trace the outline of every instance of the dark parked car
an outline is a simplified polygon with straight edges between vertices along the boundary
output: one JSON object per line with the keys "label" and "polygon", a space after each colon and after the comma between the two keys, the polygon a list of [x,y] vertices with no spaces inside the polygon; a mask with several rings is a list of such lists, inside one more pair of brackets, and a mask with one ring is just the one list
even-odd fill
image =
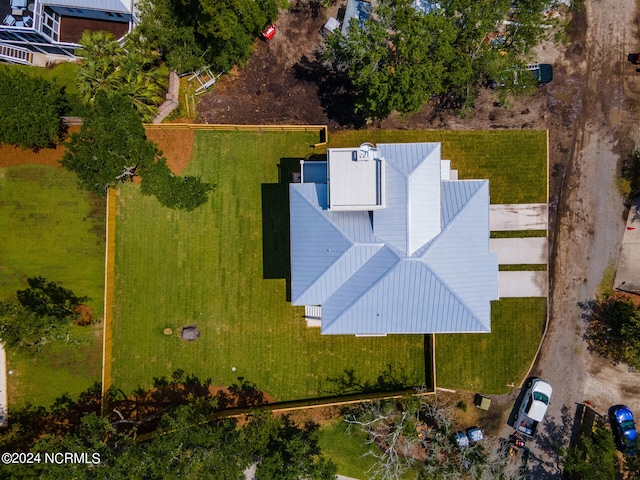
{"label": "dark parked car", "polygon": [[552,65],[548,64],[532,64],[528,69],[533,73],[534,77],[538,84],[545,84],[551,82],[553,78],[553,70]]}
{"label": "dark parked car", "polygon": [[616,440],[621,450],[628,455],[634,454],[637,449],[637,431],[635,426],[633,412],[626,406],[622,405],[618,405],[611,408],[609,412],[610,420]]}

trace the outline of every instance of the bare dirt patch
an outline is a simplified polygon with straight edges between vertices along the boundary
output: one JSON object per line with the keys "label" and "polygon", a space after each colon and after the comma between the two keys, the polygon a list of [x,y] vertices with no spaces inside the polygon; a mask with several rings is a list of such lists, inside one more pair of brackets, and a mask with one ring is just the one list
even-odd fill
{"label": "bare dirt patch", "polygon": [[[0,167],[6,167],[29,164],[49,165],[54,166],[60,166],[60,162],[66,150],[63,144],[53,148],[44,148],[37,151],[30,149],[24,149],[8,145],[4,145],[0,144]],[[71,125],[68,130],[68,135],[79,132],[80,127],[76,125]]]}
{"label": "bare dirt patch", "polygon": [[243,70],[233,69],[229,75],[222,76],[211,93],[202,97],[198,105],[199,123],[250,124],[326,124],[328,119],[323,110],[317,94],[317,87],[315,82],[297,78],[296,65],[304,58],[312,58],[316,48],[321,42],[320,30],[330,15],[325,9],[317,11],[302,3],[298,3],[289,10],[282,13],[276,21],[277,35],[268,42],[256,39],[253,55]]}
{"label": "bare dirt patch", "polygon": [[160,128],[162,129],[146,129],[147,138],[157,144],[163,155],[167,160],[167,164],[171,170],[175,175],[179,175],[187,165],[192,154],[194,142],[195,134],[194,130],[181,128],[181,129]]}

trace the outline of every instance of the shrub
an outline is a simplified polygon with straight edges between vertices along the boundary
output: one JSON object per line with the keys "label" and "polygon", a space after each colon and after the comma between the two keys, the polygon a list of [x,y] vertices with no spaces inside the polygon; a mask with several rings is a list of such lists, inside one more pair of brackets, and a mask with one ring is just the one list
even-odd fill
{"label": "shrub", "polygon": [[62,118],[68,109],[64,89],[47,80],[37,77],[31,77],[19,71],[10,69],[0,69],[0,101],[2,105],[2,115],[0,115],[0,142],[21,147],[25,149],[31,148],[35,149],[52,147],[60,142],[64,138],[65,128]]}

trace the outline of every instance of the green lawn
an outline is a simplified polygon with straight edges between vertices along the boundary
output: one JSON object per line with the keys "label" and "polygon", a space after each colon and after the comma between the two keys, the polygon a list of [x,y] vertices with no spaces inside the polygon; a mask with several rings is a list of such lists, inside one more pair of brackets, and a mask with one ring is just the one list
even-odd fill
{"label": "green lawn", "polygon": [[333,133],[330,137],[330,147],[356,146],[365,141],[376,143],[409,142],[442,142],[442,158],[451,160],[451,168],[459,170],[459,179],[489,179],[491,203],[495,204],[508,203],[547,203],[547,131],[521,130],[494,130],[482,131],[462,130],[458,131],[436,130],[417,131],[413,130],[373,130],[369,131],[344,131]]}
{"label": "green lawn", "polygon": [[510,391],[510,384],[518,385],[526,373],[536,352],[542,337],[546,316],[547,298],[507,298],[492,303],[492,334],[473,334],[437,335],[435,340],[436,362],[436,386],[492,394],[502,394]]}
{"label": "green lawn", "polygon": [[319,444],[321,448],[323,455],[333,461],[338,467],[338,474],[362,480],[368,478],[367,472],[375,462],[375,457],[366,454],[376,448],[370,445],[365,445],[366,435],[355,428],[346,431],[346,425],[341,419],[331,424],[325,426],[320,429]]}
{"label": "green lawn", "polygon": [[23,65],[16,65],[0,64],[0,68],[4,68],[17,69],[30,76],[38,76],[54,82],[56,84],[65,88],[66,97],[69,103],[70,109],[69,115],[76,116],[83,116],[86,112],[86,107],[81,99],[77,85],[77,75],[78,65],[72,62],[63,62],[51,68],[46,68]]}
{"label": "green lawn", "polygon": [[[26,281],[28,277],[39,275],[56,282],[80,295],[91,296],[89,304],[95,316],[101,319],[103,310],[104,266],[104,202],[78,190],[75,175],[58,168],[33,165],[0,169],[0,242],[0,299],[15,300],[15,290],[27,287]],[[73,337],[81,341],[78,345],[52,344],[44,348],[41,355],[35,358],[8,352],[8,368],[14,372],[9,378],[9,399],[12,406],[30,402],[41,405],[47,405],[67,391],[74,395],[84,390],[100,378],[101,358],[101,331],[99,327],[75,327],[72,331]]]}
{"label": "green lawn", "polygon": [[[334,384],[328,380],[349,368],[364,380],[373,381],[391,365],[396,376],[406,376],[408,384],[421,384],[425,381],[424,336],[391,336],[384,338],[357,338],[349,336],[321,336],[319,330],[306,328],[301,307],[292,307],[287,300],[286,276],[288,271],[288,186],[278,180],[288,181],[298,159],[317,153],[309,146],[317,141],[317,134],[197,131],[193,155],[185,173],[196,174],[217,185],[208,204],[192,212],[177,212],[161,207],[155,198],[140,196],[137,185],[125,185],[119,192],[116,234],[116,276],[113,335],[113,384],[128,393],[139,386],[150,387],[154,377],[169,376],[176,368],[211,380],[216,385],[228,385],[243,377],[278,400],[300,399],[329,395],[335,392]],[[196,323],[202,336],[192,344],[178,339],[180,326]],[[163,335],[164,328],[173,328],[173,336]]]}

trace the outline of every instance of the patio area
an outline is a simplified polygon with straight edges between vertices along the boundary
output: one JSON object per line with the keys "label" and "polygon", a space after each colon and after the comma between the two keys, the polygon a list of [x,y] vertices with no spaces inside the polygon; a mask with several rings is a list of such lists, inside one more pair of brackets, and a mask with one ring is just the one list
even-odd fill
{"label": "patio area", "polygon": [[34,0],[0,0],[0,19],[2,19],[2,26],[29,28],[33,27],[34,21],[34,13],[36,5]]}

